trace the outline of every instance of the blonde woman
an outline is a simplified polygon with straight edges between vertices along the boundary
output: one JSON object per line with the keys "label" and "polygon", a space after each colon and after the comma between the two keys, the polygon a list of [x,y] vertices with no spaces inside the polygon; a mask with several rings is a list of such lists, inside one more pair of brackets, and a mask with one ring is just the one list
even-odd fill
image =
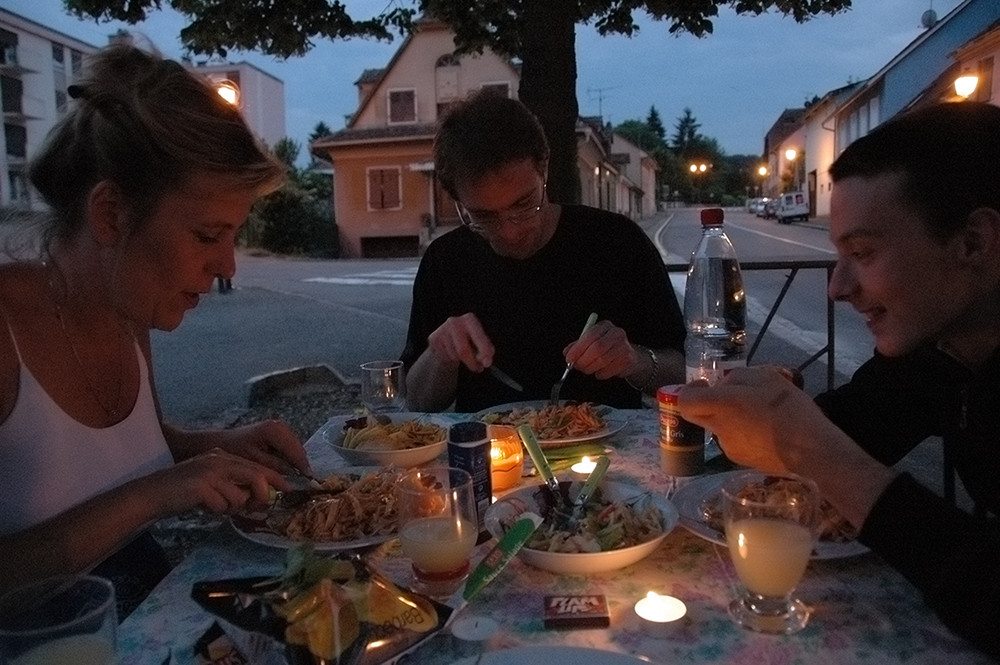
{"label": "blonde woman", "polygon": [[51,209],[40,258],[0,265],[0,562],[0,592],[29,580],[53,574],[93,570],[114,580],[121,597],[141,597],[167,570],[165,556],[144,528],[156,519],[197,508],[225,514],[268,498],[269,487],[288,489],[282,473],[309,468],[302,445],[284,424],[272,421],[235,430],[185,431],[163,422],[153,382],[149,330],[173,330],[219,277],[230,278],[235,270],[233,241],[256,199],[280,185],[284,168],[262,149],[238,113],[201,80],[176,63],[131,46],[115,44],[94,55],[83,79],[69,89],[74,102],[31,165],[30,180]]}

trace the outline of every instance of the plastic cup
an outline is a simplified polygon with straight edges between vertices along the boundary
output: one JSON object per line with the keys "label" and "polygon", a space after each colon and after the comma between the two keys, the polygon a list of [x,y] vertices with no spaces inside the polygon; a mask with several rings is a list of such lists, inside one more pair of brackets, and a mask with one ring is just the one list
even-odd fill
{"label": "plastic cup", "polygon": [[0,662],[4,665],[41,665],[68,663],[79,665],[114,665],[115,656],[117,617],[114,588],[110,581],[100,577],[85,575],[68,575],[43,579],[15,589],[0,599]]}

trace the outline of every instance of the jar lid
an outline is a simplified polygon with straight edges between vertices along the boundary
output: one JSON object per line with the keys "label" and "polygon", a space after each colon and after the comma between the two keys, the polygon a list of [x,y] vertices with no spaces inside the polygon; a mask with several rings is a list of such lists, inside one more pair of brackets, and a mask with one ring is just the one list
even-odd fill
{"label": "jar lid", "polygon": [[657,391],[657,401],[666,404],[677,404],[678,400],[678,395],[679,389],[683,386],[680,384],[661,386]]}
{"label": "jar lid", "polygon": [[487,439],[487,428],[485,423],[474,421],[467,421],[454,424],[450,427],[449,434],[449,441],[455,443],[468,443],[481,441]]}
{"label": "jar lid", "polygon": [[722,225],[724,221],[724,213],[723,209],[719,207],[707,208],[701,210],[700,213],[701,224],[704,226],[709,226]]}

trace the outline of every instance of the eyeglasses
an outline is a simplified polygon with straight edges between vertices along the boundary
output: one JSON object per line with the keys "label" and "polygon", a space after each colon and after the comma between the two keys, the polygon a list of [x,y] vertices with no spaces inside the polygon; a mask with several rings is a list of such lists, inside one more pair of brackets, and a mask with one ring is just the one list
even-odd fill
{"label": "eyeglasses", "polygon": [[462,224],[475,231],[492,231],[498,229],[504,222],[509,222],[515,225],[519,225],[535,218],[545,202],[547,186],[544,182],[541,191],[541,200],[536,204],[531,204],[512,209],[506,213],[484,212],[471,212],[456,200],[455,207]]}

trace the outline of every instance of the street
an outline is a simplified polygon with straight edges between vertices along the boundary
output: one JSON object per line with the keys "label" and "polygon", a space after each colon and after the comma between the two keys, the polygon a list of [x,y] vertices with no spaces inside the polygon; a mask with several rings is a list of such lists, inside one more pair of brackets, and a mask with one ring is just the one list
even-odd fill
{"label": "street", "polygon": [[[326,364],[350,381],[358,379],[357,367],[366,360],[398,357],[405,339],[413,280],[419,259],[363,260],[317,260],[254,255],[240,251],[233,291],[227,294],[209,293],[174,332],[152,332],[155,377],[163,411],[169,420],[188,426],[221,422],[247,405],[249,383],[254,377],[298,367]],[[799,271],[751,362],[799,365],[826,345],[826,270]],[[816,223],[781,225],[738,210],[727,210],[726,229],[742,262],[781,258],[834,258],[824,225]],[[700,228],[697,208],[678,208],[662,212],[640,223],[659,248],[666,264],[683,266],[699,240]],[[872,352],[871,338],[861,318],[846,304],[836,304],[836,385],[842,383]],[[748,307],[748,336],[752,343],[785,281],[788,270],[744,270]],[[826,388],[825,356],[805,370],[806,390],[814,394]],[[669,274],[678,294],[682,298],[685,275],[683,269]],[[0,236],[11,236],[17,225],[2,224]]]}
{"label": "street", "polygon": [[[248,382],[254,377],[293,368],[321,364],[330,365],[348,380],[356,380],[358,365],[367,360],[398,357],[404,342],[417,259],[369,260],[317,260],[259,256],[240,253],[233,291],[227,294],[211,293],[185,319],[180,328],[170,333],[153,332],[154,361],[157,384],[164,413],[169,420],[188,425],[218,422],[224,414],[247,406]],[[752,361],[799,365],[826,343],[825,270],[800,271]],[[825,230],[817,225],[781,225],[738,211],[727,211],[727,230],[742,261],[795,256],[833,257]],[[666,263],[685,263],[700,234],[697,209],[675,209],[657,215],[641,224],[659,244]],[[846,305],[837,305],[837,383],[843,382],[871,352],[870,338],[860,318]],[[749,271],[743,274],[748,295],[749,335],[752,341],[784,282],[785,271]],[[804,372],[810,393],[825,389],[826,367],[823,357]],[[670,274],[679,296],[683,293],[684,273]]]}

